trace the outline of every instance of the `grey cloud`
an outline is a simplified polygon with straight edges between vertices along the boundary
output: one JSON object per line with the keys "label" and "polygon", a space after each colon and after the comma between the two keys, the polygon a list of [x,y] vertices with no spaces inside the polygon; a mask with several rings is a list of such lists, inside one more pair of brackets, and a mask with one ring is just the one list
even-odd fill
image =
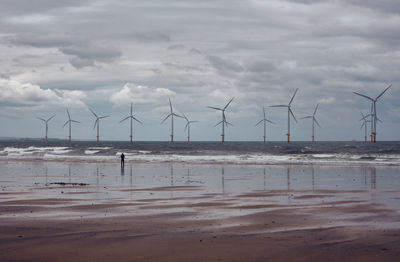
{"label": "grey cloud", "polygon": [[170,42],[170,37],[167,35],[163,33],[153,33],[149,32],[143,33],[134,33],[132,38],[139,42],[145,42],[143,43],[152,42]]}
{"label": "grey cloud", "polygon": [[227,59],[216,56],[208,56],[208,59],[211,64],[218,70],[224,72],[234,72],[234,73],[238,72],[242,72],[245,70],[244,69],[241,64],[240,64],[237,62],[230,59]]}
{"label": "grey cloud", "polygon": [[63,53],[72,56],[70,59],[71,64],[78,69],[84,67],[89,66],[93,66],[97,63],[108,63],[113,61],[121,56],[121,52],[118,50],[112,47],[93,46],[87,45],[89,46],[71,46],[63,47],[59,49]]}
{"label": "grey cloud", "polygon": [[39,48],[58,47],[62,47],[67,46],[73,44],[77,42],[81,42],[81,40],[74,39],[69,36],[63,35],[45,35],[31,34],[27,33],[29,34],[23,34],[12,37],[8,39],[8,43],[15,45],[22,45],[35,47]]}
{"label": "grey cloud", "polygon": [[172,45],[167,48],[170,50],[176,50],[183,49],[186,47],[182,44],[174,44],[176,45]]}
{"label": "grey cloud", "polygon": [[3,11],[7,11],[7,13],[19,14],[34,13],[40,13],[51,10],[69,7],[76,6],[84,5],[93,1],[81,0],[55,1],[53,0],[34,0],[36,1],[29,0],[17,0],[19,1],[11,0],[1,0],[1,8]]}

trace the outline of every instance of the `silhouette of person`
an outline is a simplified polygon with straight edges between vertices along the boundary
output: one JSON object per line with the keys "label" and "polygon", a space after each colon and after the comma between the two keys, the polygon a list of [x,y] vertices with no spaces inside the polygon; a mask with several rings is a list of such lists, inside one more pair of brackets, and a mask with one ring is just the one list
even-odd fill
{"label": "silhouette of person", "polygon": [[124,167],[124,163],[125,155],[122,153],[120,157],[121,159],[121,167]]}

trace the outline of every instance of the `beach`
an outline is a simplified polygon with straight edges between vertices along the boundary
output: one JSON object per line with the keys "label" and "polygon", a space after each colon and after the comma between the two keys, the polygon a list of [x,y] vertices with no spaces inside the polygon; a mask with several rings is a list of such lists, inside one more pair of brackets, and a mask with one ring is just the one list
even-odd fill
{"label": "beach", "polygon": [[0,261],[198,261],[384,261],[397,261],[400,256],[400,206],[399,202],[400,183],[398,179],[400,166],[349,165],[234,165],[230,164],[142,163],[127,163],[123,169],[118,163],[97,162],[33,161],[0,161],[1,183],[0,202]]}

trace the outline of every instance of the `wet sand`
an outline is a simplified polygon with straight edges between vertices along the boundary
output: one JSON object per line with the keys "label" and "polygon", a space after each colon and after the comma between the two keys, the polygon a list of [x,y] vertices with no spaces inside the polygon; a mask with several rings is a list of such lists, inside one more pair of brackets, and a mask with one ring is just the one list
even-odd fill
{"label": "wet sand", "polygon": [[0,196],[0,261],[400,261],[400,240],[399,183],[395,179],[399,173],[399,168],[334,168],[291,166],[265,168],[261,166],[248,167],[214,166],[132,166],[127,166],[122,174],[116,165],[87,165],[83,167],[61,163],[55,164],[1,163],[0,167],[2,171]]}

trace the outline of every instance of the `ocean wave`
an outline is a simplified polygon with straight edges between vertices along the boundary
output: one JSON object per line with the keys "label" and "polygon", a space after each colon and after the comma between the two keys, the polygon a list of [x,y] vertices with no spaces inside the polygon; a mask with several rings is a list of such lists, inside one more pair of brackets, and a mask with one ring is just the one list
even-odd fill
{"label": "ocean wave", "polygon": [[55,161],[106,162],[118,162],[120,154],[124,153],[128,162],[146,162],[150,163],[165,162],[200,163],[261,164],[308,164],[361,165],[365,164],[376,165],[400,165],[400,143],[386,143],[377,145],[356,143],[351,144],[338,142],[314,144],[308,143],[294,143],[289,145],[284,143],[267,144],[248,142],[229,143],[225,144],[208,142],[189,143],[174,143],[152,142],[131,144],[118,142],[110,142],[100,146],[90,142],[68,144],[64,143],[53,143],[55,146],[45,145],[41,146],[37,143],[21,143],[22,147],[15,143],[10,146],[2,146],[0,141],[0,160],[32,160]]}

